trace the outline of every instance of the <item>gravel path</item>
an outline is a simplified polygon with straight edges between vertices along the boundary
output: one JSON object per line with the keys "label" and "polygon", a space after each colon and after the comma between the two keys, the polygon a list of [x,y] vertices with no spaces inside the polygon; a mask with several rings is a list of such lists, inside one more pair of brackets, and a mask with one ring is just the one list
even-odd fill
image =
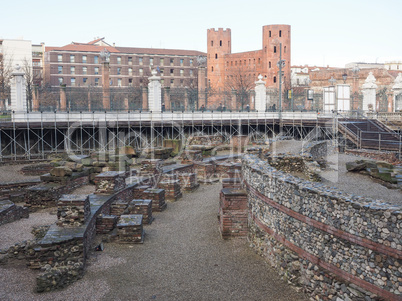
{"label": "gravel path", "polygon": [[351,161],[360,160],[367,160],[367,158],[343,154],[336,154],[329,157],[328,161],[332,162],[331,167],[335,170],[324,171],[321,175],[323,178],[323,183],[330,187],[334,187],[346,192],[356,195],[385,201],[394,204],[402,205],[402,193],[401,189],[390,189],[373,180],[370,176],[352,172],[348,172],[346,168],[346,163]]}
{"label": "gravel path", "polygon": [[20,173],[19,171],[25,166],[32,165],[30,164],[16,164],[12,165],[1,165],[0,168],[0,183],[2,182],[6,183],[11,182],[15,182],[27,180],[38,179],[41,177],[37,176],[27,176]]}
{"label": "gravel path", "polygon": [[201,186],[195,193],[187,194],[177,202],[168,204],[168,208],[163,213],[156,213],[154,223],[145,226],[146,235],[144,244],[133,245],[106,243],[104,252],[92,253],[86,274],[83,279],[62,291],[40,294],[32,293],[34,286],[34,273],[24,268],[4,268],[0,266],[0,282],[6,289],[0,291],[0,300],[207,300],[307,300],[303,294],[297,292],[278,277],[276,273],[265,262],[249,248],[245,239],[225,241],[220,238],[218,228],[217,217],[220,183],[212,186]]}
{"label": "gravel path", "polygon": [[31,233],[32,228],[37,226],[41,226],[50,225],[56,222],[57,220],[56,210],[53,208],[48,209],[40,210],[36,212],[30,214],[28,219],[24,218],[14,222],[5,224],[0,226],[1,235],[0,236],[0,249],[4,249],[8,248],[16,243],[26,240],[34,239],[34,237]]}
{"label": "gravel path", "polygon": [[[358,160],[368,160],[368,158],[353,155],[341,154],[336,153],[327,157],[326,159],[331,166],[320,174],[323,178],[322,183],[330,187],[333,187],[355,195],[381,200],[395,204],[402,205],[402,191],[399,189],[389,189],[377,182],[372,180],[369,176],[347,171],[346,166],[347,162]],[[299,154],[302,149],[303,143],[302,141],[290,140],[278,140],[270,148],[272,152],[281,153]]]}

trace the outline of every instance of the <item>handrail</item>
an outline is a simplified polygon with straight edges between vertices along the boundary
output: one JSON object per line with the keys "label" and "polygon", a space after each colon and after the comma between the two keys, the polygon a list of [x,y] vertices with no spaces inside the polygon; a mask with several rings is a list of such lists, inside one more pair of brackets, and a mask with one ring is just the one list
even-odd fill
{"label": "handrail", "polygon": [[399,138],[400,134],[399,134],[390,128],[385,124],[377,118],[374,119],[378,122],[373,122],[373,119],[371,119],[366,116],[362,114],[360,113],[362,112],[357,111],[358,116],[359,116],[364,119],[368,120],[371,124],[375,125],[377,128],[379,127],[386,131],[396,135],[397,138]]}
{"label": "handrail", "polygon": [[[344,131],[347,137],[353,141],[361,149],[362,147],[373,146],[371,143],[378,142],[378,150],[384,149],[395,150],[395,146],[399,144],[398,150],[399,152],[399,158],[401,155],[401,148],[402,135],[394,131],[388,127],[378,120],[374,121],[365,116],[358,111],[350,111],[349,114],[345,114],[341,111],[337,111],[337,115],[341,116],[345,122],[339,121],[340,126],[339,129]],[[373,127],[379,131],[367,130],[363,130],[358,127],[355,123],[360,120],[354,120],[350,117],[355,114],[356,118],[369,123],[369,125],[375,126]],[[357,131],[355,132],[351,129],[350,125]],[[375,134],[375,137],[369,137],[367,136]]]}

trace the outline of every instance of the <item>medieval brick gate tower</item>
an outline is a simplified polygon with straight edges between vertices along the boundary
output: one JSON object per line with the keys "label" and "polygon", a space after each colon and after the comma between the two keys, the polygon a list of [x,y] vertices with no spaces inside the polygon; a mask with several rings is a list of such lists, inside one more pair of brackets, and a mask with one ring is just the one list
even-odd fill
{"label": "medieval brick gate tower", "polygon": [[[283,88],[290,81],[291,51],[291,25],[267,25],[263,26],[262,49],[258,50],[239,53],[231,53],[231,29],[208,29],[207,34],[207,75],[209,87],[214,91],[219,93],[225,91],[242,89],[239,85],[252,86],[260,73],[263,77],[267,88],[279,89],[279,68],[278,63],[281,54],[285,63],[282,69],[282,74]],[[220,100],[218,96],[209,100],[209,106],[213,108],[217,106],[216,102]],[[243,75],[246,78],[242,80],[240,85],[238,81],[232,79]]]}

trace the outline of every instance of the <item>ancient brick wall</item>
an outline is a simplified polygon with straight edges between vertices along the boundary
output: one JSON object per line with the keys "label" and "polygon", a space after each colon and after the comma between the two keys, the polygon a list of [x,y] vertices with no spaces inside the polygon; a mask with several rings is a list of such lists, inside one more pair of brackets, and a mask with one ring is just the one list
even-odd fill
{"label": "ancient brick wall", "polygon": [[246,237],[248,233],[248,209],[247,194],[245,190],[240,190],[233,188],[223,188],[220,193],[219,214],[219,228],[222,239],[226,239],[236,237]]}
{"label": "ancient brick wall", "polygon": [[89,180],[87,175],[83,177],[77,178],[68,182],[64,185],[56,183],[48,183],[42,184],[29,188],[24,196],[27,208],[28,206],[31,210],[35,208],[43,208],[52,207],[56,205],[56,201],[64,194],[68,194],[72,191],[84,185],[88,184]]}
{"label": "ancient brick wall", "polygon": [[401,207],[388,205],[371,199],[354,196],[320,185],[297,178],[277,170],[255,156],[244,156],[242,170],[248,192],[249,206],[249,238],[254,248],[278,269],[279,273],[295,284],[304,287],[307,292],[324,300],[332,300],[338,297],[344,300],[369,297],[375,300],[382,298],[389,300],[399,300],[402,293],[402,282],[400,276],[400,267],[402,263],[402,253],[401,232],[402,220]]}

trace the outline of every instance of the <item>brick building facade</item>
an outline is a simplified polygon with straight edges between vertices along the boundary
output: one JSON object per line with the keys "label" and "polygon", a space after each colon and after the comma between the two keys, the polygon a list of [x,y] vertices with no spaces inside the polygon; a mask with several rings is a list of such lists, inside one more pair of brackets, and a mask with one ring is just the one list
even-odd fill
{"label": "brick building facade", "polygon": [[[207,36],[207,41],[208,45],[207,50],[208,82],[211,88],[217,90],[236,89],[235,78],[240,76],[244,77],[242,81],[253,85],[259,74],[263,75],[267,87],[274,88],[279,88],[279,68],[277,64],[280,59],[280,53],[282,50],[282,58],[285,62],[282,72],[284,84],[290,80],[291,52],[291,25],[267,25],[263,26],[262,49],[260,50],[237,53],[231,53],[231,30],[220,28],[218,30],[212,29],[208,29]],[[282,44],[282,49],[279,48]]]}
{"label": "brick building facade", "polygon": [[58,86],[61,84],[68,86],[102,86],[102,64],[100,53],[105,48],[110,54],[110,86],[115,87],[146,86],[151,73],[151,69],[157,69],[158,75],[162,77],[161,84],[166,87],[183,87],[197,84],[197,57],[207,55],[203,52],[188,50],[160,49],[150,48],[117,47],[107,43],[101,38],[88,43],[72,43],[62,47],[46,47],[45,58],[45,82],[53,86]]}

